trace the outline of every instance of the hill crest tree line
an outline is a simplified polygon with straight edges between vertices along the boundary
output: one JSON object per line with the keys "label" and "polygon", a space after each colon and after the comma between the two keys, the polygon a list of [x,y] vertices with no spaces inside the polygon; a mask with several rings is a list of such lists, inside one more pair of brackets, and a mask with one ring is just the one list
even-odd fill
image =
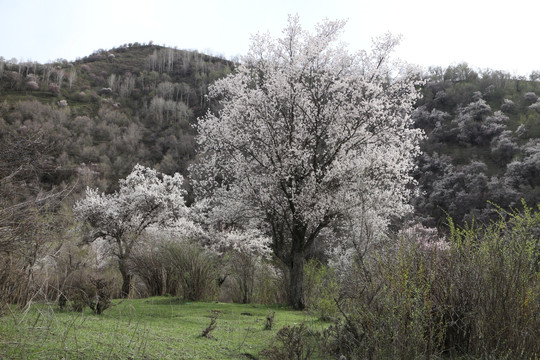
{"label": "hill crest tree line", "polygon": [[[450,351],[483,353],[503,351],[501,341],[514,351],[540,352],[533,340],[538,333],[540,300],[537,272],[540,253],[538,213],[526,206],[540,204],[540,75],[534,71],[527,80],[494,70],[478,72],[463,64],[421,72],[392,62],[391,53],[399,41],[389,34],[375,40],[373,49],[352,54],[336,43],[345,22],[325,21],[312,34],[301,28],[298,18],[291,17],[281,39],[255,36],[248,54],[237,63],[197,53],[151,45],[131,44],[107,51],[101,50],[77,62],[58,61],[52,65],[0,60],[0,197],[1,304],[17,303],[23,307],[35,300],[50,300],[79,309],[89,304],[98,314],[107,309],[111,297],[173,294],[190,300],[215,299],[249,302],[286,302],[298,310],[307,307],[337,321],[332,333],[334,353],[373,357],[391,337],[389,358],[407,349],[401,356]],[[502,281],[501,286],[515,286],[521,299],[511,308],[475,293],[475,307],[463,309],[460,300],[477,286],[471,278],[448,287],[435,278],[443,271],[459,279],[458,268],[472,259],[463,257],[476,246],[484,246],[485,254],[468,264],[472,270],[489,271],[496,248],[526,267],[515,270],[520,282]],[[493,320],[472,313],[488,303],[503,314],[524,320],[506,332],[491,332],[489,342],[481,334]],[[400,320],[404,328],[374,328],[367,317],[386,310],[390,299],[403,304],[403,313],[379,313]],[[521,344],[513,343],[520,329],[533,329]],[[398,275],[390,278],[380,259],[407,262],[384,263]],[[482,348],[480,340],[501,347]],[[406,300],[423,298],[421,305]],[[405,285],[410,293],[396,290]],[[514,264],[503,262],[511,272]],[[406,337],[413,331],[419,338]],[[511,245],[516,252],[504,252]]]}

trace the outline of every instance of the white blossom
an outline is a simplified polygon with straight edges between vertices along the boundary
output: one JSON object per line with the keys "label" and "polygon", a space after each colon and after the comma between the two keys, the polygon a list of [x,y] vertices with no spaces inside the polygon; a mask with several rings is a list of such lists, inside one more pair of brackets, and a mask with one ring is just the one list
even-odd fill
{"label": "white blossom", "polygon": [[245,228],[256,228],[272,237],[272,250],[293,270],[293,258],[303,255],[319,236],[322,229],[338,225],[344,218],[351,219],[367,212],[385,224],[390,216],[399,216],[408,212],[413,158],[419,151],[420,130],[412,129],[411,110],[419,95],[414,74],[406,67],[397,68],[389,59],[389,54],[398,41],[389,35],[375,41],[373,51],[350,54],[337,40],[345,23],[341,21],[327,21],[319,25],[314,34],[303,31],[297,18],[292,17],[281,39],[272,39],[264,35],[255,36],[250,50],[235,73],[214,83],[209,90],[209,99],[217,103],[218,112],[209,111],[197,124],[201,162],[191,168],[198,199],[206,199],[211,202],[211,215],[222,223]]}
{"label": "white blossom", "polygon": [[184,200],[183,177],[177,173],[173,176],[164,175],[160,178],[155,170],[138,165],[137,164],[130,175],[125,179],[120,180],[120,188],[118,192],[110,194],[99,193],[97,189],[86,188],[86,197],[75,204],[74,211],[79,220],[89,223],[94,230],[91,236],[92,240],[102,237],[108,237],[117,238],[129,233],[138,235],[151,225],[159,225],[164,226],[173,220],[185,215],[186,211]]}
{"label": "white blossom", "polygon": [[235,230],[225,233],[223,237],[221,237],[220,246],[226,249],[230,249],[239,253],[253,257],[262,256],[268,258],[271,253],[270,242],[271,244],[271,239],[256,229],[248,229],[246,230]]}
{"label": "white blossom", "polygon": [[131,174],[119,182],[121,187],[117,192],[110,194],[99,193],[97,189],[87,188],[85,198],[77,202],[73,209],[77,219],[91,226],[91,232],[87,238],[88,243],[100,240],[95,247],[99,258],[102,263],[107,255],[111,255],[117,258],[124,281],[122,291],[125,296],[129,291],[129,281],[130,277],[126,263],[134,246],[138,243],[142,233],[150,227],[158,227],[165,228],[174,224],[180,218],[186,216],[187,210],[184,201],[183,177],[177,173],[173,176],[161,175],[154,170],[136,164]]}

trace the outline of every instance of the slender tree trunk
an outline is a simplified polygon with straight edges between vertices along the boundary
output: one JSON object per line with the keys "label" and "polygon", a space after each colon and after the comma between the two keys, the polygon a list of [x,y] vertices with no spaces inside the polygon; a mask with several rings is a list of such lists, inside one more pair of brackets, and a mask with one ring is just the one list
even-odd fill
{"label": "slender tree trunk", "polygon": [[122,278],[121,298],[127,298],[129,295],[130,289],[130,285],[132,276],[129,271],[127,261],[127,259],[119,259],[119,268]]}
{"label": "slender tree trunk", "polygon": [[304,255],[302,251],[298,251],[291,254],[292,259],[289,265],[290,278],[289,291],[289,303],[294,309],[298,310],[302,310],[305,308],[304,291]]}

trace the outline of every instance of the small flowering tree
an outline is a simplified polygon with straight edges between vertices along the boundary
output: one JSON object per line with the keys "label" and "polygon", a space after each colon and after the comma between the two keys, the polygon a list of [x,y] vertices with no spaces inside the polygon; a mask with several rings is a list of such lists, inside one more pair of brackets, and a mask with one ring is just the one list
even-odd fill
{"label": "small flowering tree", "polygon": [[259,231],[255,229],[248,229],[244,231],[234,230],[221,234],[221,237],[215,237],[220,240],[215,243],[219,250],[227,252],[230,256],[229,268],[232,274],[232,277],[237,286],[240,293],[239,297],[242,303],[248,303],[252,301],[256,278],[257,266],[263,258],[268,259],[271,255],[271,240]]}
{"label": "small flowering tree", "polygon": [[58,95],[60,92],[60,86],[54,83],[49,83],[49,91],[55,95]]}
{"label": "small flowering tree", "polygon": [[265,36],[255,36],[250,51],[243,59],[236,73],[214,83],[208,95],[215,109],[199,120],[197,141],[200,146],[200,162],[191,168],[198,199],[210,199],[213,216],[234,227],[255,227],[272,239],[271,247],[275,255],[288,266],[290,275],[289,297],[291,305],[298,309],[304,307],[303,261],[325,229],[337,228],[344,219],[357,218],[367,213],[384,223],[391,216],[400,216],[408,211],[410,175],[421,132],[412,128],[411,114],[413,105],[418,98],[416,75],[407,68],[393,66],[388,57],[398,41],[389,35],[374,43],[372,52],[349,53],[338,41],[340,32],[346,23],[339,21],[327,21],[319,25],[314,35],[302,30],[297,17],[291,17],[282,38],[275,40]]}
{"label": "small flowering tree", "polygon": [[152,169],[137,165],[126,179],[120,180],[120,190],[112,194],[99,194],[97,189],[87,188],[86,197],[75,204],[74,213],[79,220],[90,225],[92,230],[87,238],[87,242],[93,242],[100,239],[104,248],[108,248],[118,261],[119,270],[123,278],[122,291],[122,296],[127,296],[130,288],[131,276],[128,266],[128,262],[133,248],[138,242],[143,232],[151,226],[160,226],[164,227],[185,214],[187,210],[184,201],[183,177],[177,173],[173,176],[162,175]]}
{"label": "small flowering tree", "polygon": [[39,90],[39,86],[37,82],[33,80],[29,81],[28,81],[26,85],[28,90],[35,91]]}

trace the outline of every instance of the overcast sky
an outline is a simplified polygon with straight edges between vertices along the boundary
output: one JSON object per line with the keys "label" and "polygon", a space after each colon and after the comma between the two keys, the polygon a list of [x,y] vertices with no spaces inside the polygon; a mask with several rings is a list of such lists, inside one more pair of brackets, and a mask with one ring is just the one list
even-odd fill
{"label": "overcast sky", "polygon": [[260,32],[269,32],[276,37],[281,35],[281,30],[286,26],[288,14],[298,14],[303,27],[310,30],[323,19],[349,19],[342,38],[352,51],[369,48],[371,38],[389,31],[404,36],[397,54],[403,60],[426,67],[432,65],[445,66],[465,62],[476,69],[504,70],[517,75],[527,75],[534,70],[540,70],[540,0],[444,0],[263,0],[155,0],[151,1],[123,0],[0,0],[0,55],[6,59],[28,60],[42,63],[60,58],[71,60],[86,56],[98,49],[107,49],[131,42],[147,43],[151,40],[156,44],[222,55],[228,58],[245,54],[248,49],[251,35]]}

